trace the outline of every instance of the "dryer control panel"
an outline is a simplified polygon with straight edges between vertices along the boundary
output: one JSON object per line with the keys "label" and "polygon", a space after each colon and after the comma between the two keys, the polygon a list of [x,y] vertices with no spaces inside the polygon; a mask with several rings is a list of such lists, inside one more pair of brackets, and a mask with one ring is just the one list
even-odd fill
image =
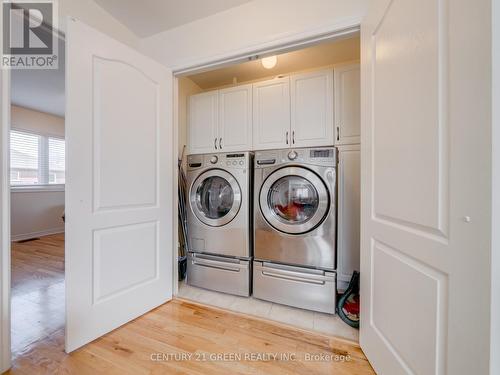
{"label": "dryer control panel", "polygon": [[332,147],[322,147],[318,148],[286,149],[263,151],[257,151],[255,154],[255,167],[256,169],[291,163],[296,164],[307,164],[319,166],[336,167],[336,157],[337,155],[336,148]]}

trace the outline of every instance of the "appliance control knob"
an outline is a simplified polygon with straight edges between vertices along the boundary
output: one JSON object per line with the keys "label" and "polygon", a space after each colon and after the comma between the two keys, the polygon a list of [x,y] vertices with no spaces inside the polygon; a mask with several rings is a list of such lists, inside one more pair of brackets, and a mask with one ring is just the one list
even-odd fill
{"label": "appliance control knob", "polygon": [[288,153],[288,157],[290,160],[294,160],[296,159],[298,155],[297,152],[293,151],[291,151]]}
{"label": "appliance control knob", "polygon": [[218,162],[218,157],[215,155],[210,158],[210,163],[215,164]]}

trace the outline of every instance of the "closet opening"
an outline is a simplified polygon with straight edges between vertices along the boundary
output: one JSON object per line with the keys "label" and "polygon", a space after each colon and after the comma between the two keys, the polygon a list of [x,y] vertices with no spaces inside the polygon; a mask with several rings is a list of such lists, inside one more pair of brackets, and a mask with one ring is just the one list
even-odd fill
{"label": "closet opening", "polygon": [[[178,250],[176,257],[178,286],[173,290],[176,297],[280,322],[297,327],[358,341],[358,331],[341,320],[336,306],[348,287],[355,270],[359,272],[360,212],[360,43],[359,32],[341,37],[279,54],[223,66],[215,69],[177,76],[177,132],[179,167]],[[359,316],[359,294],[353,293],[345,303],[344,315],[351,316],[354,323]]]}

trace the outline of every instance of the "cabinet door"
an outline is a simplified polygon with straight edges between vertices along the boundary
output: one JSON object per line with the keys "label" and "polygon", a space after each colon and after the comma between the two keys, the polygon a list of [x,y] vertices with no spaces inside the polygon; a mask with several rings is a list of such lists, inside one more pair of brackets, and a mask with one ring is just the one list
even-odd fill
{"label": "cabinet door", "polygon": [[358,63],[337,68],[335,68],[335,92],[336,144],[355,144],[360,143],[360,68]]}
{"label": "cabinet door", "polygon": [[291,138],[290,129],[290,105],[289,78],[285,77],[257,83],[253,85],[253,145],[255,150],[259,150],[281,148],[289,147]]}
{"label": "cabinet door", "polygon": [[188,137],[188,154],[208,153],[218,151],[218,135],[217,131],[218,121],[218,91],[212,91],[191,96],[189,99]]}
{"label": "cabinet door", "polygon": [[324,70],[310,73],[300,74],[291,76],[291,144],[295,147],[305,147],[330,146],[334,144],[333,98],[333,70]]}
{"label": "cabinet door", "polygon": [[223,152],[242,151],[248,151],[252,149],[252,85],[243,85],[225,89],[219,91],[219,107],[218,146]]}
{"label": "cabinet door", "polygon": [[354,270],[360,271],[360,145],[352,145],[350,146],[339,146],[339,152],[338,181],[338,229],[337,268],[338,290],[345,290]]}

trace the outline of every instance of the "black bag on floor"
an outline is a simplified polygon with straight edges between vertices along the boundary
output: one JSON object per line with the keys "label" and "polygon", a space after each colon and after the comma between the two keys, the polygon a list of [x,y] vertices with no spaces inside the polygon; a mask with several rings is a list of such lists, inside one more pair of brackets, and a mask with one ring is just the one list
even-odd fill
{"label": "black bag on floor", "polygon": [[338,313],[341,319],[350,326],[355,328],[359,328],[359,314],[360,310],[359,299],[359,272],[354,271],[347,289],[343,295],[340,298],[337,305]]}

